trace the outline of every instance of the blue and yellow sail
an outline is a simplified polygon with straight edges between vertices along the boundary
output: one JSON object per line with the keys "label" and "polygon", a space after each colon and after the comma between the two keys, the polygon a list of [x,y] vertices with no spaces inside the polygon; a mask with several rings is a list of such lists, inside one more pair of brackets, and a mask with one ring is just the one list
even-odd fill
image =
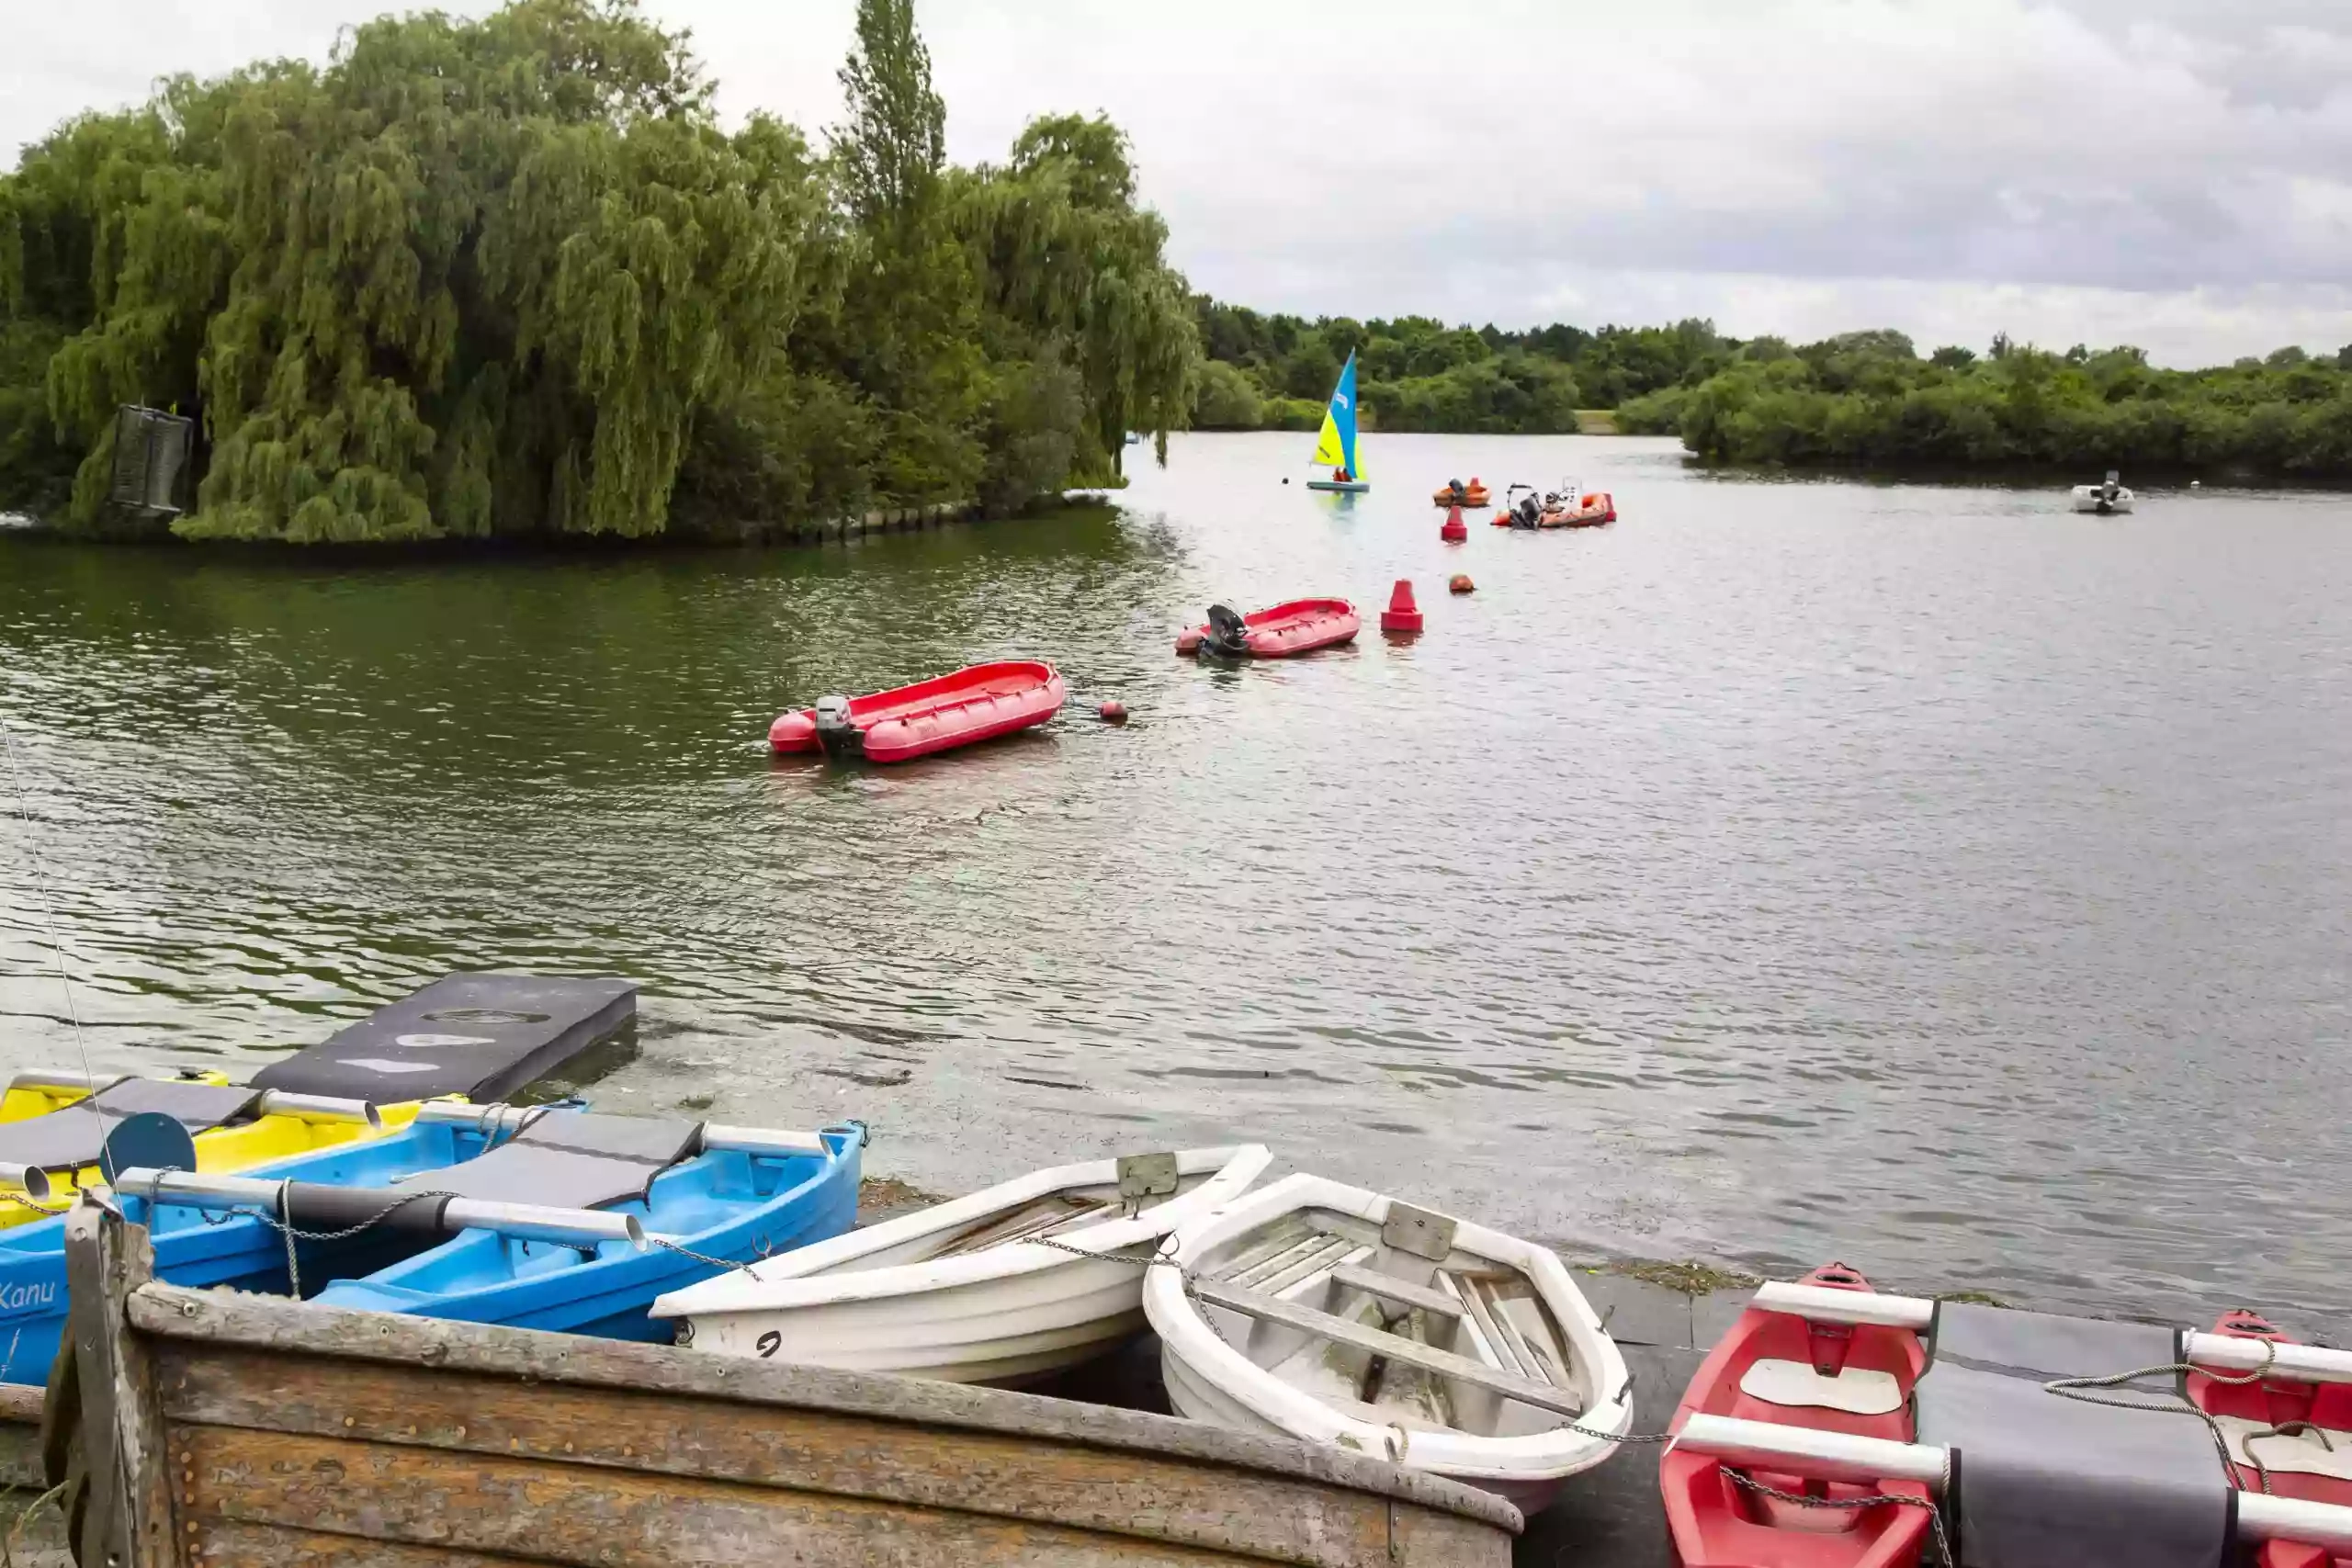
{"label": "blue and yellow sail", "polygon": [[1329,399],[1314,460],[1318,467],[1344,469],[1353,480],[1363,481],[1364,475],[1358,450],[1357,386],[1355,355],[1351,351]]}

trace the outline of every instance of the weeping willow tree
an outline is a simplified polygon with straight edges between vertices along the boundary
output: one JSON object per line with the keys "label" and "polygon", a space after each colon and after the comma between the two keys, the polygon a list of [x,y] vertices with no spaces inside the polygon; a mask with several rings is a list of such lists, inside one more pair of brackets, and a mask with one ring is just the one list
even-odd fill
{"label": "weeping willow tree", "polygon": [[976,256],[989,308],[1066,363],[1078,378],[1085,412],[1077,457],[1081,473],[1097,478],[1116,472],[1128,430],[1150,430],[1160,438],[1184,423],[1199,355],[1197,329],[1186,283],[1165,261],[1167,229],[1158,214],[1136,206],[1136,186],[1125,137],[1105,118],[1062,116],[1037,119],[1015,141],[1008,165],[976,169],[962,184],[957,203],[957,225]]}
{"label": "weeping willow tree", "polygon": [[860,0],[857,45],[842,74],[850,114],[819,158],[793,129],[759,116],[730,134],[684,38],[648,21],[635,0],[519,0],[477,22],[428,12],[350,31],[327,64],[266,63],[209,82],[173,78],[141,108],[68,121],[0,179],[0,507],[30,506],[86,527],[102,521],[114,409],[126,401],[176,408],[199,421],[195,506],[174,525],[188,536],[328,543],[538,534],[634,536],[888,501],[984,496],[1008,503],[1110,469],[1129,424],[1172,425],[1193,348],[1188,312],[1171,339],[1163,303],[1185,299],[1157,218],[1138,210],[1123,141],[1102,121],[1039,121],[1001,170],[956,171],[944,163],[944,114],[909,0]]}

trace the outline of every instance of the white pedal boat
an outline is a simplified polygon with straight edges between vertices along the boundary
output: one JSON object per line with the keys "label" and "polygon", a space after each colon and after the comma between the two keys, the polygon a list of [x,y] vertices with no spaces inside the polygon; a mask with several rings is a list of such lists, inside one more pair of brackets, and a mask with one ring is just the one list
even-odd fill
{"label": "white pedal boat", "polygon": [[[1240,1195],[1271,1161],[1266,1146],[1251,1145],[1093,1161],[1046,1169],[951,1201],[791,1251],[660,1297],[651,1304],[653,1316],[684,1319],[678,1341],[707,1351],[848,1370],[899,1373],[959,1382],[1019,1383],[1101,1355],[1142,1330],[1143,1263],[1178,1225]],[[1097,1261],[1060,1248],[1124,1256]]]}
{"label": "white pedal boat", "polygon": [[1235,1429],[1317,1440],[1400,1462],[1500,1494],[1531,1515],[1550,1504],[1564,1480],[1607,1459],[1616,1443],[1568,1428],[1567,1420],[1598,1433],[1623,1434],[1631,1420],[1630,1380],[1623,1357],[1555,1254],[1532,1243],[1309,1174],[1296,1174],[1182,1225],[1175,1235],[1176,1269],[1153,1268],[1144,1282],[1147,1314],[1161,1339],[1163,1380],[1178,1414]]}

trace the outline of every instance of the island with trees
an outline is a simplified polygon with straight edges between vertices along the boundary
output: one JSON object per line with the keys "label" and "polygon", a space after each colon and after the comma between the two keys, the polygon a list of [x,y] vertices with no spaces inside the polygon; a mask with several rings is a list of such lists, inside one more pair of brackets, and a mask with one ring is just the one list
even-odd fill
{"label": "island with trees", "polygon": [[1029,125],[1001,164],[953,167],[911,0],[862,0],[843,81],[849,114],[820,156],[797,129],[760,115],[728,131],[687,39],[650,21],[633,0],[518,0],[478,21],[425,11],[351,30],[326,66],[265,62],[216,79],[170,78],[139,108],[79,116],[28,150],[0,184],[0,504],[75,529],[103,525],[118,407],[172,409],[196,422],[191,505],[172,525],[185,537],[322,542],[702,532],[760,518],[842,514],[875,502],[1015,504],[1066,486],[1114,481],[1127,432],[1182,423],[1197,351],[1189,289],[1166,260],[1163,222],[1139,205],[1125,138],[1106,119],[1057,116]]}

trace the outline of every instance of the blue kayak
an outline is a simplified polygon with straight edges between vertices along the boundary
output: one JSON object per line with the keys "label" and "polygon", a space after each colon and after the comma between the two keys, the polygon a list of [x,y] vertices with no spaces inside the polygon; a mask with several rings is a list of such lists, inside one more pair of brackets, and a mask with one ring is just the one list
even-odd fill
{"label": "blue kayak", "polygon": [[[64,1328],[67,1301],[62,1215],[0,1232],[0,1382],[40,1384],[46,1381]],[[150,1225],[159,1278],[190,1287],[228,1286],[262,1293],[286,1293],[289,1283],[284,1235],[252,1214],[208,1213],[198,1208],[165,1205],[151,1215],[132,1214]],[[462,1165],[503,1141],[515,1122],[499,1118],[499,1108],[480,1108],[480,1120],[420,1120],[401,1131],[376,1139],[342,1145],[277,1162],[253,1173],[258,1177],[350,1187],[382,1187],[419,1172]],[[300,1242],[297,1268],[323,1271],[346,1254],[332,1242]]]}
{"label": "blue kayak", "polygon": [[653,1298],[722,1272],[708,1258],[743,1264],[842,1234],[854,1223],[865,1131],[853,1125],[819,1134],[824,1153],[775,1154],[720,1148],[694,1156],[654,1175],[643,1196],[594,1205],[598,1212],[636,1216],[652,1243],[640,1249],[624,1239],[590,1243],[527,1239],[473,1228],[365,1277],[334,1280],[314,1298],[320,1304],[667,1343],[675,1325],[648,1315]]}

